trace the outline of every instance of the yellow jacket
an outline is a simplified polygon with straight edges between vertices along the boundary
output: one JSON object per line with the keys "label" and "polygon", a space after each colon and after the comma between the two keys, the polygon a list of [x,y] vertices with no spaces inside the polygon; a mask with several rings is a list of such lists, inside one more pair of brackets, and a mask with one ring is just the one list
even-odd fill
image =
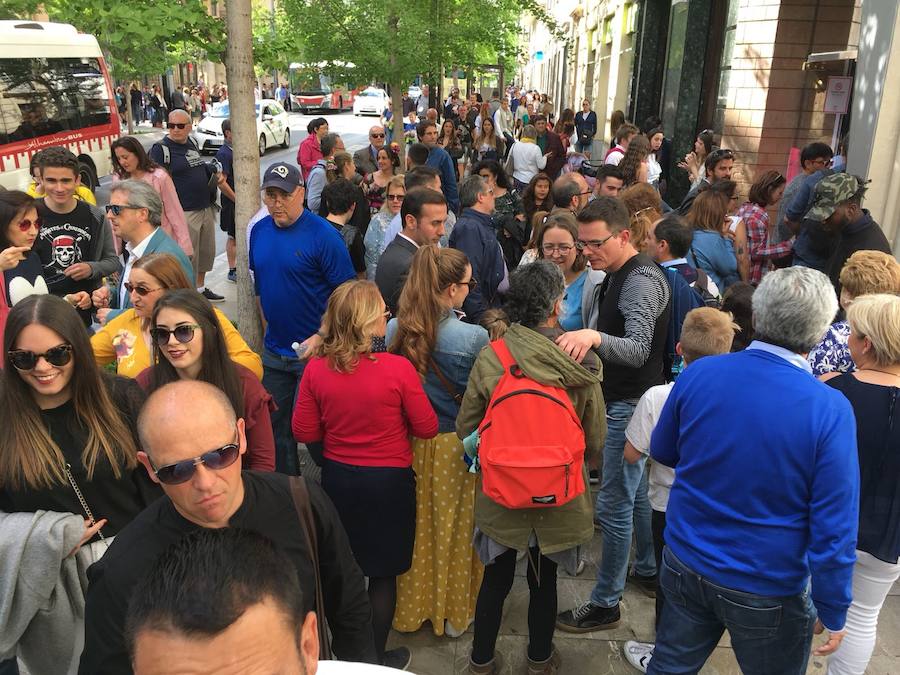
{"label": "yellow jacket", "polygon": [[[91,342],[96,362],[101,366],[117,362],[117,374],[133,378],[151,365],[152,350],[141,330],[141,318],[136,315],[135,310],[131,308],[114,318],[92,336]],[[247,344],[225,315],[215,308],[216,315],[220,323],[230,358],[234,361],[248,368],[261,380],[263,372],[261,358]]]}
{"label": "yellow jacket", "polygon": [[[83,201],[91,205],[96,206],[97,202],[94,193],[84,185],[79,185],[76,189],[75,195],[76,199]],[[26,191],[29,195],[35,198],[42,198],[46,195],[42,192],[38,192],[36,184],[33,180]]]}

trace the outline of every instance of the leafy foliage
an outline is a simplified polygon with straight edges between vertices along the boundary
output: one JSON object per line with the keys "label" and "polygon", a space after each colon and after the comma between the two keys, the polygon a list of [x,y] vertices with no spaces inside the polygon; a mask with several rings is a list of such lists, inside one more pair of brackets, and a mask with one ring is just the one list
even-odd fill
{"label": "leafy foliage", "polygon": [[265,8],[255,7],[253,11],[252,22],[254,67],[257,77],[273,70],[287,71],[290,63],[301,60],[303,53],[303,41],[283,8],[279,6],[274,13]]}

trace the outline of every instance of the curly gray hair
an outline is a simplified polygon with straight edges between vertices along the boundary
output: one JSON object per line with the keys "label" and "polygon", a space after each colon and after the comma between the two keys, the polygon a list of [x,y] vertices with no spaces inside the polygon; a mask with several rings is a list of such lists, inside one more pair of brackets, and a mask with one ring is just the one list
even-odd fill
{"label": "curly gray hair", "polygon": [[504,308],[511,321],[529,328],[535,328],[547,321],[553,313],[556,302],[563,296],[565,289],[565,281],[561,270],[557,265],[546,260],[538,260],[532,263],[520,266],[510,276],[510,284]]}

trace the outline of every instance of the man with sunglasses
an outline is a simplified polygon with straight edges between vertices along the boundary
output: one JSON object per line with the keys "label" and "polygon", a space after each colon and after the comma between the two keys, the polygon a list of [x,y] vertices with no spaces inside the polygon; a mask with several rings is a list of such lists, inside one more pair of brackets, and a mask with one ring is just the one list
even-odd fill
{"label": "man with sunglasses", "polygon": [[297,445],[290,427],[296,393],[305,365],[297,356],[291,344],[304,343],[317,335],[328,299],[335,288],[345,281],[356,277],[348,250],[340,234],[324,219],[304,208],[305,187],[298,167],[279,161],[265,171],[262,185],[264,205],[268,208],[268,214],[256,223],[250,236],[249,265],[253,275],[265,333],[263,359],[264,372],[263,384],[272,395],[278,408],[271,416],[276,445],[276,471],[295,475],[299,473]]}
{"label": "man with sunglasses", "polygon": [[318,564],[325,614],[333,637],[332,644],[335,655],[342,660],[375,662],[371,611],[361,571],[356,563],[336,510],[317,484],[306,483],[317,537],[317,558],[311,550],[299,518],[288,477],[276,473],[242,472],[240,459],[247,447],[244,420],[237,418],[226,395],[215,386],[200,381],[177,381],[155,391],[147,400],[137,421],[142,450],[138,456],[151,478],[161,486],[166,496],[153,503],[123,530],[101,560],[90,569],[85,612],[85,643],[79,673],[131,673],[131,666],[126,645],[125,618],[131,592],[145,578],[160,555],[185,536],[202,528],[215,529],[230,527],[246,529],[269,538],[285,552],[297,570],[306,611],[313,611],[317,585],[314,565]]}
{"label": "man with sunglasses", "polygon": [[710,153],[704,163],[705,177],[693,188],[689,192],[676,210],[678,214],[683,216],[687,214],[698,194],[717,182],[731,179],[734,162],[734,153],[728,149],[720,148]]}
{"label": "man with sunglasses", "polygon": [[149,152],[150,158],[170,173],[187,220],[193,250],[192,263],[194,268],[197,290],[211,302],[223,302],[225,298],[205,287],[205,274],[212,270],[216,254],[215,230],[216,212],[215,200],[219,175],[212,164],[205,162],[197,145],[191,138],[192,120],[190,113],[181,109],[173,109],[168,116],[168,135],[152,146]]}
{"label": "man with sunglasses", "polygon": [[[608,431],[603,451],[602,481],[597,499],[595,521],[601,525],[603,547],[596,585],[588,602],[557,615],[557,628],[568,632],[581,633],[617,627],[621,618],[619,605],[627,578],[647,594],[655,596],[656,566],[651,530],[649,502],[645,492],[636,507],[636,498],[643,475],[645,457],[632,465],[624,461],[625,432],[639,399],[650,387],[664,383],[664,357],[671,306],[671,293],[664,272],[646,255],[637,251],[631,240],[629,213],[622,202],[611,197],[598,197],[576,216],[579,224],[577,247],[581,249],[593,269],[607,272],[604,282],[597,286],[585,329],[566,333],[557,339],[557,344],[579,362],[593,349],[603,362],[603,384]],[[636,543],[634,571],[628,574],[633,524]]]}
{"label": "man with sunglasses", "polygon": [[377,163],[377,157],[378,151],[385,145],[385,131],[383,127],[377,125],[370,128],[369,135],[369,145],[356,151],[353,155],[353,160],[357,171],[361,176],[370,175],[378,170]]}
{"label": "man with sunglasses", "polygon": [[[132,306],[131,297],[130,273],[135,261],[148,254],[168,254],[175,257],[189,279],[193,278],[193,269],[190,261],[179,245],[160,227],[163,207],[161,198],[154,188],[141,180],[130,179],[115,183],[110,194],[110,203],[105,206],[112,232],[123,241],[123,256],[124,267],[118,288],[111,292],[105,285],[92,293],[92,301],[98,309],[97,315],[102,324]],[[114,308],[111,312],[107,307]]]}
{"label": "man with sunglasses", "polygon": [[122,267],[116,255],[111,231],[105,222],[103,210],[76,199],[76,192],[80,184],[80,165],[76,156],[64,147],[52,147],[43,151],[41,160],[42,184],[45,195],[37,204],[41,227],[34,248],[43,266],[43,275],[52,294],[62,297],[86,294],[86,299],[78,307],[78,312],[87,327],[91,324],[90,294],[101,286],[102,278],[119,271]]}

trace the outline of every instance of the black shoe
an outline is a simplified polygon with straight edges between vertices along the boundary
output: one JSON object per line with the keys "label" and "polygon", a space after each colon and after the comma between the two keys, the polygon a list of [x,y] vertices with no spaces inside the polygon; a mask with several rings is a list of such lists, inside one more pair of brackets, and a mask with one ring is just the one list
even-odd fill
{"label": "black shoe", "polygon": [[627,581],[638,588],[644,594],[651,598],[655,598],[657,591],[657,575],[645,576],[630,572],[627,577]]}
{"label": "black shoe", "polygon": [[208,288],[204,288],[202,294],[208,301],[213,302],[224,302],[225,298],[224,296],[215,293]]}
{"label": "black shoe", "polygon": [[578,607],[558,614],[556,623],[556,627],[566,632],[577,633],[583,633],[614,628],[619,625],[621,616],[618,602],[614,607],[607,608],[588,602]]}
{"label": "black shoe", "polygon": [[398,670],[406,670],[410,664],[411,660],[411,654],[409,649],[405,647],[399,647],[394,649],[385,651],[383,663],[384,666]]}

